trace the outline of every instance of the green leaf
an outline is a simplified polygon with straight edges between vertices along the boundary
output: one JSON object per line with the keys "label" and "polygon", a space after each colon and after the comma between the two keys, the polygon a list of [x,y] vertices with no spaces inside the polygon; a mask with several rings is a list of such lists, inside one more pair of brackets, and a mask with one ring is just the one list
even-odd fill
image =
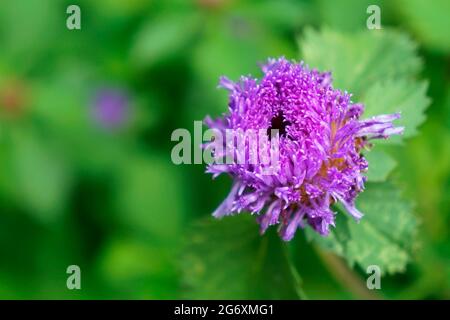
{"label": "green leaf", "polygon": [[392,30],[365,31],[356,33],[340,33],[325,28],[320,32],[311,29],[307,29],[304,36],[299,42],[303,55],[304,60],[312,67],[324,71],[332,71],[333,83],[336,88],[346,90],[359,96],[372,86],[376,82],[387,79],[415,76],[421,70],[421,61],[416,54],[417,45],[403,34]]}
{"label": "green leaf", "polygon": [[228,96],[226,91],[216,89],[220,76],[224,75],[236,82],[242,74],[259,77],[261,73],[258,63],[264,62],[269,57],[282,55],[294,57],[294,53],[288,42],[276,35],[273,30],[258,21],[237,17],[233,18],[226,16],[219,19],[213,19],[206,21],[205,33],[193,52],[192,63],[196,77],[193,82],[190,92],[192,96],[189,102],[191,116],[195,119],[200,119],[209,114],[214,117],[226,111]]}
{"label": "green leaf", "polygon": [[138,299],[166,299],[174,298],[175,293],[178,288],[178,280],[174,262],[175,258],[167,248],[144,241],[134,238],[120,237],[112,240],[105,248],[101,256],[100,261],[99,270],[105,279],[116,289],[130,292],[131,296]]}
{"label": "green leaf", "polygon": [[366,175],[369,182],[382,182],[386,180],[390,172],[396,167],[397,163],[390,155],[383,151],[378,149],[374,149],[369,152],[365,153],[364,156],[368,162],[369,166],[368,171]]}
{"label": "green leaf", "polygon": [[417,128],[425,119],[424,111],[430,103],[430,99],[426,95],[428,84],[423,81],[414,80],[420,70],[421,62],[416,53],[416,46],[406,35],[390,30],[365,31],[352,34],[348,33],[339,33],[325,28],[321,33],[308,28],[301,45],[305,61],[312,67],[324,71],[332,71],[334,87],[347,91],[357,96],[352,100],[364,103],[365,107],[363,118],[390,113],[401,112],[401,117],[395,124],[406,128],[403,136],[394,136],[376,143],[399,143],[404,138],[412,137],[417,134]]}
{"label": "green leaf", "polygon": [[180,13],[161,16],[152,20],[145,24],[137,34],[130,52],[130,57],[134,64],[139,67],[148,67],[160,61],[169,55],[175,54],[191,40],[195,33],[199,28],[199,15],[187,12],[188,13]]}
{"label": "green leaf", "polygon": [[42,138],[35,132],[25,128],[21,128],[11,132],[11,146],[10,153],[12,169],[11,176],[13,189],[19,202],[24,205],[39,219],[47,222],[51,220],[61,213],[64,208],[71,185],[72,176],[70,165],[66,159],[49,143]]}
{"label": "green leaf", "polygon": [[448,35],[448,30],[450,30],[450,20],[447,15],[450,11],[450,2],[447,0],[424,1],[420,0],[398,0],[394,2],[398,11],[406,23],[425,44],[427,46],[432,49],[445,53],[450,53],[450,39]]}
{"label": "green leaf", "polygon": [[236,82],[242,74],[257,76],[261,74],[259,63],[264,62],[268,57],[281,55],[292,56],[294,52],[287,42],[276,35],[273,30],[255,20],[247,19],[244,17],[230,17],[226,16],[219,19],[208,20],[204,36],[193,53],[193,65],[197,74],[210,85],[218,83],[219,77],[225,75]]}
{"label": "green leaf", "polygon": [[242,15],[252,20],[260,22],[276,32],[298,28],[302,25],[315,19],[313,9],[313,5],[309,3],[292,0],[283,0],[281,1],[258,1],[257,3],[241,2],[239,3],[239,7],[233,9],[238,15]]}
{"label": "green leaf", "polygon": [[183,203],[180,177],[177,171],[161,157],[133,156],[120,168],[119,179],[116,190],[116,202],[120,215],[120,219],[127,227],[147,233],[156,238],[168,241],[178,241],[177,235],[180,233],[183,211]]}
{"label": "green leaf", "polygon": [[426,95],[428,84],[424,81],[418,81],[403,79],[390,79],[378,82],[369,88],[364,96],[365,109],[364,118],[382,114],[386,114],[400,112],[402,117],[396,121],[396,125],[405,127],[404,135],[392,137],[387,141],[396,142],[400,141],[402,137],[406,138],[411,137],[417,134],[417,127],[425,121],[425,110],[430,103],[430,99]]}
{"label": "green leaf", "polygon": [[0,16],[0,41],[2,44],[2,54],[8,58],[7,62],[14,65],[14,69],[17,73],[28,71],[28,68],[35,68],[38,60],[44,58],[47,60],[50,52],[59,45],[58,40],[66,29],[65,24],[66,17],[64,8],[54,5],[54,1],[50,0],[31,0],[25,1],[3,0],[1,5]]}
{"label": "green leaf", "polygon": [[357,264],[365,270],[370,265],[379,265],[383,274],[400,272],[404,271],[416,246],[415,237],[418,221],[412,213],[412,204],[402,198],[401,194],[391,183],[368,183],[366,189],[358,198],[357,206],[364,215],[359,224],[339,211],[335,228],[327,239],[308,230],[308,237],[322,247],[346,258],[350,265]]}
{"label": "green leaf", "polygon": [[263,236],[259,235],[258,227],[251,215],[244,214],[225,218],[219,221],[212,218],[202,220],[196,224],[189,234],[187,244],[181,262],[182,278],[187,289],[185,298],[194,299],[297,299],[301,294],[298,276],[289,261],[288,255],[278,236],[272,231]]}
{"label": "green leaf", "polygon": [[367,8],[371,5],[378,5],[382,7],[381,0],[341,0],[339,1],[317,0],[317,8],[321,23],[334,29],[350,31],[365,29],[367,29],[367,25],[366,22],[369,16],[366,12]]}

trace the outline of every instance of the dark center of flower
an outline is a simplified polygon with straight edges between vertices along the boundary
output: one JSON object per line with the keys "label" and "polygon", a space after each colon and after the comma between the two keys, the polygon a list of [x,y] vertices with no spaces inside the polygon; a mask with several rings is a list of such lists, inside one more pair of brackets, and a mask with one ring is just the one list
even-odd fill
{"label": "dark center of flower", "polygon": [[271,119],[271,124],[269,128],[267,130],[267,134],[271,140],[272,136],[272,129],[274,130],[278,130],[278,134],[282,137],[286,136],[286,128],[291,124],[290,122],[285,120],[282,112],[279,112],[276,116]]}

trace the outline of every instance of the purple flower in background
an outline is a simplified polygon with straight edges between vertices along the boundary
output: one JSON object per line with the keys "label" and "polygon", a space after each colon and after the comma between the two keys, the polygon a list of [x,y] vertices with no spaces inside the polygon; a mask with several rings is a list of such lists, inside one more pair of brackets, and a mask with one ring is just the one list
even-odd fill
{"label": "purple flower in background", "polygon": [[339,201],[351,216],[358,220],[363,216],[355,206],[355,198],[364,188],[365,177],[361,174],[368,170],[368,164],[360,151],[365,147],[370,146],[370,140],[402,133],[404,128],[393,126],[392,121],[399,118],[400,114],[382,115],[364,120],[359,119],[364,109],[362,104],[353,103],[349,93],[333,89],[331,74],[309,69],[305,64],[291,62],[283,58],[269,60],[262,68],[264,75],[260,81],[247,77],[242,77],[236,84],[224,77],[220,79],[220,86],[229,91],[229,112],[217,120],[205,119],[206,124],[211,128],[222,132],[228,129],[267,129],[268,135],[271,129],[278,129],[279,147],[279,165],[276,173],[269,175],[263,174],[264,164],[209,164],[207,171],[215,176],[224,173],[229,174],[234,181],[231,191],[224,201],[213,214],[216,218],[246,211],[256,214],[263,234],[270,225],[278,224],[281,237],[285,240],[290,240],[298,228],[309,224],[314,230],[322,235],[327,235],[334,224],[335,214],[329,206]]}
{"label": "purple flower in background", "polygon": [[97,90],[94,100],[93,111],[93,115],[97,122],[106,128],[111,129],[122,127],[128,118],[129,114],[129,97],[123,90],[111,88]]}

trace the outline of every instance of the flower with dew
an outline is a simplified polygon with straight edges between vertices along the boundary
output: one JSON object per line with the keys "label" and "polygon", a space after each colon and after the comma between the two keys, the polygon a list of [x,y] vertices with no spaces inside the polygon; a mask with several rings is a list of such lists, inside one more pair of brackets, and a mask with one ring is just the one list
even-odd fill
{"label": "flower with dew", "polygon": [[225,77],[221,77],[219,86],[229,91],[229,112],[222,117],[214,120],[208,117],[204,120],[209,128],[222,132],[228,129],[267,129],[268,134],[273,129],[278,129],[279,149],[278,169],[272,175],[263,174],[265,164],[234,163],[228,164],[213,163],[208,165],[207,171],[215,176],[225,173],[231,176],[234,180],[230,193],[213,214],[217,218],[246,211],[256,215],[263,234],[270,225],[277,225],[281,238],[287,241],[293,237],[297,229],[309,224],[315,231],[324,236],[329,234],[330,226],[335,226],[335,213],[332,209],[333,203],[340,202],[350,215],[359,220],[363,215],[355,206],[355,200],[359,193],[363,191],[366,178],[363,174],[368,168],[368,164],[361,152],[362,148],[368,148],[372,139],[386,138],[394,134],[401,134],[404,127],[394,127],[392,121],[399,118],[399,114],[380,115],[367,119],[359,120],[365,107],[361,104],[352,102],[350,94],[333,88],[331,74],[308,68],[303,62],[297,63],[282,58],[270,59],[262,67],[263,77],[259,81],[250,77],[241,77],[236,84]]}

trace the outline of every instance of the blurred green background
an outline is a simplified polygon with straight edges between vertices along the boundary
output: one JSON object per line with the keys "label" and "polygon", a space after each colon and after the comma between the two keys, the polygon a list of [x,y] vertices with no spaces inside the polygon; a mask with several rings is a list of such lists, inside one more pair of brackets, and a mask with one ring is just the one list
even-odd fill
{"label": "blurred green background", "polygon": [[[172,130],[183,127],[193,131],[193,120],[202,120],[207,115],[216,116],[226,111],[227,96],[225,91],[216,89],[219,75],[228,75],[232,80],[243,74],[261,75],[257,65],[271,55],[300,59],[297,40],[306,26],[323,27],[351,32],[366,29],[367,5],[378,4],[381,8],[382,24],[408,33],[419,45],[419,52],[424,60],[423,78],[429,79],[428,95],[433,99],[419,135],[393,150],[399,164],[396,174],[406,194],[416,202],[415,212],[421,221],[419,232],[420,248],[405,273],[383,279],[384,298],[449,299],[450,257],[449,229],[450,207],[450,69],[449,0],[379,1],[366,0],[318,1],[270,0],[255,1],[197,0],[160,1],[128,0],[65,1],[61,0],[1,0],[0,7],[0,298],[30,298],[99,299],[122,298],[193,298],[186,287],[191,271],[183,269],[183,249],[192,224],[199,219],[207,219],[227,193],[231,182],[224,177],[214,181],[204,173],[204,165],[175,166],[170,159]],[[327,260],[310,247],[299,231],[300,275],[309,298],[361,298],[325,266]],[[77,3],[81,9],[81,30],[67,30],[66,25],[66,7]],[[81,267],[81,290],[68,290],[66,268],[73,263]],[[357,278],[365,274],[355,270],[353,276]]]}

